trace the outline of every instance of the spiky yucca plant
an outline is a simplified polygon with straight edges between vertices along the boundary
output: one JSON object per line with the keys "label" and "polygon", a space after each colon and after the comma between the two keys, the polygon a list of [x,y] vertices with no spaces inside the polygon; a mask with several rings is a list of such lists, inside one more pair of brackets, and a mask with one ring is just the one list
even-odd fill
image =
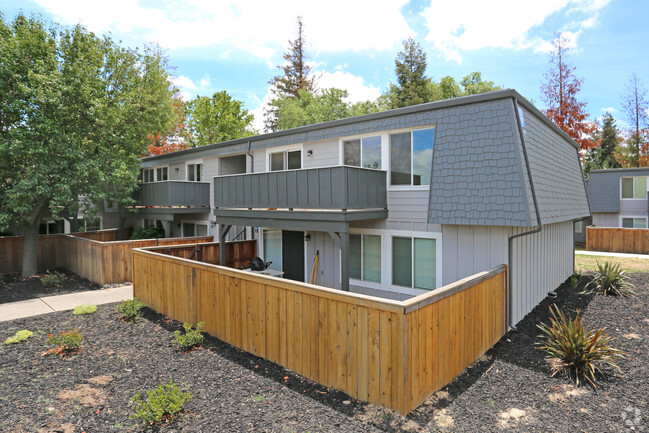
{"label": "spiky yucca plant", "polygon": [[635,287],[624,270],[619,265],[607,261],[602,265],[597,261],[598,270],[594,278],[585,288],[584,293],[590,294],[598,292],[609,295],[635,296]]}
{"label": "spiky yucca plant", "polygon": [[539,344],[539,349],[546,352],[546,358],[552,370],[552,376],[560,372],[566,374],[575,373],[576,382],[579,386],[579,377],[583,375],[594,387],[596,380],[595,375],[603,366],[608,365],[619,370],[616,360],[623,358],[626,353],[609,345],[614,339],[602,331],[604,329],[588,330],[583,329],[579,310],[576,311],[576,316],[571,321],[555,304],[554,309],[550,305],[550,325],[543,323],[537,325],[543,333],[538,337],[543,339]]}

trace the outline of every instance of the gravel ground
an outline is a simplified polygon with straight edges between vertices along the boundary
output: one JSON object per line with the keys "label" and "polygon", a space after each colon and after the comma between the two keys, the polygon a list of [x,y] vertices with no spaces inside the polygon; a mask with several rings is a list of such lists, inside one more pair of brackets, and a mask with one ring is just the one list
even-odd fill
{"label": "gravel ground", "polygon": [[[178,422],[161,428],[163,432],[264,431],[280,432],[329,431],[431,431],[454,432],[495,431],[528,432],[600,432],[649,431],[649,274],[631,274],[640,294],[635,298],[609,297],[577,294],[582,289],[561,285],[556,299],[546,299],[493,348],[446,387],[434,394],[407,418],[375,405],[355,401],[342,393],[313,383],[279,366],[234,348],[213,338],[207,338],[204,348],[185,354],[174,347],[173,332],[181,325],[146,308],[144,318],[135,324],[122,322],[115,311],[115,304],[100,306],[94,315],[76,317],[64,312],[0,323],[0,337],[5,338],[24,328],[34,331],[34,337],[17,345],[0,345],[0,432],[101,432],[134,431],[139,429],[129,417],[133,412],[132,397],[173,379],[182,390],[191,392],[192,396]],[[588,385],[575,386],[570,378],[559,376],[551,377],[542,352],[535,348],[539,331],[535,324],[548,320],[548,306],[555,302],[565,311],[582,310],[586,327],[604,327],[616,338],[615,345],[629,353],[619,364],[623,372],[608,371],[595,388]],[[86,338],[80,354],[65,358],[41,355],[47,348],[44,344],[47,333],[78,329]]]}

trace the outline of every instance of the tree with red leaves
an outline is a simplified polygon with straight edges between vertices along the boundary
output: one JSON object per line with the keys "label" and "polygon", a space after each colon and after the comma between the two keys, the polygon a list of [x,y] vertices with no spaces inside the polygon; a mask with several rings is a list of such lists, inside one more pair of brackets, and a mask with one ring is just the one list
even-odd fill
{"label": "tree with red leaves", "polygon": [[147,156],[152,156],[164,154],[188,148],[187,141],[187,119],[184,100],[180,99],[179,95],[175,95],[173,99],[174,119],[169,130],[161,133],[153,133],[148,136],[149,143],[147,149]]}
{"label": "tree with red leaves", "polygon": [[572,74],[575,69],[566,63],[565,57],[570,48],[568,39],[557,33],[553,43],[553,48],[550,52],[549,60],[550,66],[545,75],[546,82],[541,85],[542,98],[548,107],[544,114],[579,144],[581,152],[592,148],[597,144],[591,137],[597,126],[593,123],[585,120],[588,115],[585,102],[581,102],[576,98],[583,80]]}

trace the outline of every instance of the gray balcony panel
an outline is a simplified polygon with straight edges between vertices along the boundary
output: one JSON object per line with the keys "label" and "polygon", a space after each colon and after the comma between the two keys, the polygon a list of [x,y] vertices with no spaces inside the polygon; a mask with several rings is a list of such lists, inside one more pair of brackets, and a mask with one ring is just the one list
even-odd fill
{"label": "gray balcony panel", "polygon": [[331,167],[234,175],[214,178],[214,205],[220,208],[284,208],[309,209],[387,209],[386,172],[356,167],[337,166]]}
{"label": "gray balcony panel", "polygon": [[146,183],[140,184],[138,191],[134,194],[139,206],[168,207],[204,207],[209,208],[210,204],[209,195],[209,182],[169,181]]}

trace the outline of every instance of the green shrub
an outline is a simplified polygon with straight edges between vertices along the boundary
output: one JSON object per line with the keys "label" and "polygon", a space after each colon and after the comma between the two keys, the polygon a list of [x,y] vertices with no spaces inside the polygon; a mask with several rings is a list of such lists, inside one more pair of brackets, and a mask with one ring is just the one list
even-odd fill
{"label": "green shrub", "polygon": [[32,336],[33,334],[31,331],[27,330],[20,330],[22,331],[17,331],[12,337],[8,337],[5,341],[5,345],[15,344],[26,340]]}
{"label": "green shrub", "polygon": [[90,304],[86,305],[87,304],[82,304],[74,308],[73,313],[75,315],[85,315],[92,314],[96,312],[97,308],[95,305]]}
{"label": "green shrub", "polygon": [[164,238],[165,236],[164,228],[152,226],[144,228],[140,227],[135,228],[131,237],[131,240],[145,239],[149,239]]}
{"label": "green shrub", "polygon": [[577,271],[575,271],[570,278],[570,283],[572,287],[576,287],[579,283],[582,277],[582,273]]}
{"label": "green shrub", "polygon": [[597,261],[598,270],[594,278],[585,288],[584,293],[589,294],[598,292],[607,295],[614,295],[631,296],[635,295],[635,287],[631,282],[626,272],[621,268],[619,264],[614,264],[610,262],[605,262],[603,266]]}
{"label": "green shrub", "polygon": [[138,317],[142,315],[141,309],[146,305],[136,298],[128,300],[124,300],[117,308],[117,311],[122,315],[124,320],[131,321],[135,321]]}
{"label": "green shrub", "polygon": [[48,350],[45,354],[56,354],[60,356],[78,351],[84,339],[83,335],[78,330],[74,329],[67,332],[63,332],[56,336],[52,334],[48,334],[48,340],[45,342],[49,345],[57,346],[56,348]]}
{"label": "green shrub", "polygon": [[615,339],[603,333],[603,329],[591,330],[585,330],[581,322],[580,311],[576,310],[576,316],[572,320],[564,315],[555,304],[554,309],[550,305],[550,325],[543,323],[537,325],[543,333],[538,337],[544,339],[540,344],[540,350],[546,351],[546,358],[552,370],[552,376],[559,372],[567,374],[574,372],[577,384],[579,384],[579,377],[583,376],[595,387],[595,373],[601,371],[602,366],[608,365],[619,370],[616,360],[624,357],[624,352],[610,346],[610,342]]}
{"label": "green shrub", "polygon": [[66,275],[56,272],[51,272],[48,270],[45,275],[40,278],[40,280],[44,287],[49,288],[57,287],[61,287],[66,278]]}
{"label": "green shrub", "polygon": [[157,388],[151,391],[146,391],[147,397],[145,401],[139,393],[130,400],[136,405],[135,412],[131,417],[140,419],[145,426],[154,425],[158,424],[164,419],[173,420],[182,409],[183,404],[191,398],[191,394],[180,391],[172,380],[166,386],[161,385]]}
{"label": "green shrub", "polygon": [[198,322],[195,328],[192,328],[191,324],[184,322],[183,327],[185,332],[184,335],[178,330],[174,332],[176,344],[177,344],[179,348],[186,351],[191,349],[202,344],[204,338],[201,332],[201,329],[204,324],[203,322]]}

